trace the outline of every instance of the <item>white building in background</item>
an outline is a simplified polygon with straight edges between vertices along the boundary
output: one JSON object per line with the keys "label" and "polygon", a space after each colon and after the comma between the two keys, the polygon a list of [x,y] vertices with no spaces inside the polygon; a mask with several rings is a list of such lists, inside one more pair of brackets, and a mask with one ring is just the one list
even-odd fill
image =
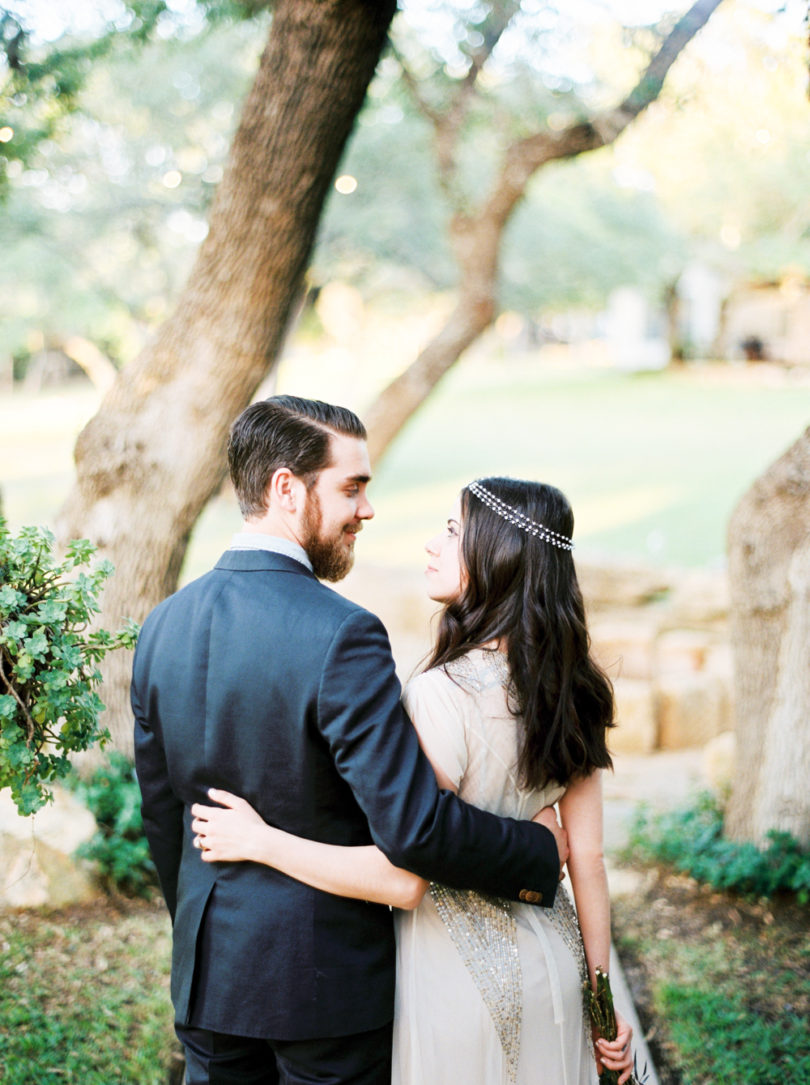
{"label": "white building in background", "polygon": [[670,346],[666,336],[666,325],[665,314],[662,307],[652,305],[638,288],[628,286],[614,289],[609,296],[607,309],[604,316],[604,334],[610,363],[617,368],[630,371],[663,369],[670,361]]}
{"label": "white building in background", "polygon": [[729,280],[702,263],[694,262],[683,271],[676,285],[678,334],[687,358],[712,358],[717,348],[724,302],[729,290]]}
{"label": "white building in background", "polygon": [[661,368],[669,363],[672,352],[681,349],[685,360],[769,361],[790,366],[810,366],[810,281],[801,273],[787,273],[779,283],[741,283],[735,286],[730,278],[701,263],[693,263],[684,270],[675,287],[672,312],[667,313],[663,302],[651,303],[637,287],[621,287],[612,292],[602,321],[610,362],[619,368],[632,370]]}
{"label": "white building in background", "polygon": [[694,262],[683,270],[669,300],[651,298],[637,286],[625,285],[611,291],[605,310],[570,309],[547,316],[540,326],[547,330],[550,341],[573,347],[589,343],[590,354],[598,343],[602,363],[627,371],[659,370],[668,365],[674,355],[686,361],[769,361],[783,365],[810,367],[810,279],[798,272],[787,272],[779,283],[736,282],[727,274],[722,274],[704,263]]}

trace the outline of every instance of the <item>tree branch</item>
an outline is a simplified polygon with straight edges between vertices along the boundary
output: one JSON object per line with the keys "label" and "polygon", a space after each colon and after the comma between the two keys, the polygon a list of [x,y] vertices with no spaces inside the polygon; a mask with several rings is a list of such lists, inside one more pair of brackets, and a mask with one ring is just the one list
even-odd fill
{"label": "tree branch", "polygon": [[509,148],[502,171],[488,200],[485,211],[504,223],[522,196],[529,178],[548,161],[570,158],[612,143],[639,114],[657,99],[669,70],[684,48],[704,25],[723,0],[697,0],[675,25],[648,64],[635,86],[620,104],[595,116],[577,122],[557,132],[545,130],[522,139]]}
{"label": "tree branch", "polygon": [[[384,389],[366,413],[373,461],[380,457],[408,418],[467,347],[488,327],[497,311],[496,296],[499,250],[504,228],[534,172],[549,161],[573,156],[611,143],[638,114],[659,95],[666,72],[687,43],[707,21],[722,0],[699,0],[668,34],[637,83],[619,106],[590,118],[581,119],[559,132],[544,130],[510,145],[492,191],[481,205],[468,209],[461,193],[454,192],[456,163],[454,159],[458,134],[448,120],[457,102],[457,97],[435,124],[440,180],[454,210],[450,226],[450,238],[460,273],[458,305],[445,326],[407,370]],[[472,60],[466,79],[473,85],[479,71]]]}
{"label": "tree branch", "polygon": [[391,51],[399,65],[404,84],[417,109],[433,128],[437,162],[437,178],[440,186],[451,206],[456,206],[461,194],[457,184],[456,148],[458,129],[458,124],[451,123],[452,108],[445,113],[434,108],[422,92],[420,82],[413,73],[401,53],[391,41]]}
{"label": "tree branch", "polygon": [[710,18],[722,0],[698,0],[678,21],[664,40],[659,50],[651,60],[635,87],[615,112],[628,115],[622,127],[624,127],[658,97],[670,68],[683,49]]}
{"label": "tree branch", "polygon": [[479,75],[511,21],[521,8],[521,0],[510,0],[495,5],[494,10],[491,4],[489,14],[477,28],[484,39],[480,48],[469,50],[470,65],[459,89],[457,100],[466,95],[473,89]]}
{"label": "tree branch", "polygon": [[434,109],[421,90],[420,82],[414,75],[401,52],[390,38],[389,45],[391,53],[399,65],[405,87],[411,96],[418,111],[434,126],[438,123],[440,114],[438,110]]}
{"label": "tree branch", "polygon": [[437,157],[439,184],[452,207],[460,210],[464,204],[463,192],[458,184],[457,154],[459,133],[466,117],[469,102],[475,90],[479,75],[511,21],[521,8],[521,0],[501,0],[501,3],[490,4],[489,14],[476,26],[483,39],[481,46],[468,50],[469,66],[451,98],[449,106],[441,110],[434,108],[422,92],[420,83],[413,74],[400,51],[391,43],[392,52],[400,67],[404,83],[417,108],[433,127]]}

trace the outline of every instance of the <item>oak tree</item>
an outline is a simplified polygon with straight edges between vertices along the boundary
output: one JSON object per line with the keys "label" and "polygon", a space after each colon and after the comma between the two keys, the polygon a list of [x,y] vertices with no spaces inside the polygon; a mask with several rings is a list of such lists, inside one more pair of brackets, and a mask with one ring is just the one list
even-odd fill
{"label": "oak tree", "polygon": [[[232,144],[228,164],[211,209],[208,233],[174,312],[143,351],[119,375],[76,443],[76,482],[57,520],[61,538],[88,537],[117,568],[104,597],[104,620],[114,623],[126,614],[139,622],[158,601],[174,590],[193,524],[224,478],[227,431],[232,420],[249,402],[277,359],[300,298],[304,276],[326,195],[384,44],[396,0],[279,0],[274,9],[271,32]],[[132,748],[128,705],[129,659],[114,657],[105,672],[106,723],[119,750]]]}

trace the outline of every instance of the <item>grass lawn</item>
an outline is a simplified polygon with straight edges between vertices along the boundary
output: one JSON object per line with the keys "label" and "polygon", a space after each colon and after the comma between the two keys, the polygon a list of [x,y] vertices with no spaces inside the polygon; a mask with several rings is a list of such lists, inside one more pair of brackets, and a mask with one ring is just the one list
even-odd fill
{"label": "grass lawn", "polygon": [[785,900],[747,901],[700,886],[686,876],[652,870],[639,891],[616,899],[612,907],[615,940],[650,1047],[661,1085],[779,1085],[810,1081],[810,936],[807,908]]}
{"label": "grass lawn", "polygon": [[[810,1081],[810,937],[806,909],[787,902],[749,902],[700,887],[684,876],[648,871],[638,892],[618,898],[613,906],[614,935],[662,1085],[780,1085]],[[175,1044],[168,993],[169,923],[162,903],[116,900],[58,912],[32,910],[0,914],[0,1080],[7,1085],[167,1085]]]}
{"label": "grass lawn", "polygon": [[[476,355],[453,370],[421,411],[414,417],[378,469],[370,494],[378,512],[358,542],[358,558],[377,565],[422,568],[422,544],[441,526],[459,486],[482,474],[503,474],[540,478],[565,490],[575,508],[578,556],[637,559],[658,565],[711,566],[723,563],[727,518],[744,490],[810,424],[810,375],[767,367],[695,366],[676,372],[633,375],[594,366],[575,366],[541,352],[509,359]],[[72,478],[72,445],[77,431],[97,407],[97,395],[84,384],[33,397],[18,393],[0,398],[0,483],[10,524],[51,523]],[[240,522],[234,500],[228,495],[215,499],[202,516],[192,539],[184,577],[191,578],[211,566]],[[355,380],[346,376],[344,394],[325,378],[322,393],[307,358],[284,367],[280,391],[328,395],[363,410]]]}
{"label": "grass lawn", "polygon": [[112,901],[56,912],[33,910],[0,914],[0,1076],[3,1085],[114,1085],[166,1085],[174,1040],[168,985],[170,922],[162,902]]}
{"label": "grass lawn", "polygon": [[[441,523],[455,491],[474,476],[504,474],[542,479],[561,487],[571,500],[577,520],[575,536],[580,553],[637,558],[656,564],[709,565],[723,561],[727,519],[737,500],[762,470],[794,441],[810,421],[810,383],[797,384],[789,375],[711,367],[674,373],[629,375],[607,370],[570,371],[564,367],[545,368],[527,362],[457,371],[414,419],[382,465],[377,485],[381,534],[386,533],[386,550],[399,538],[416,547],[424,537],[423,508]],[[387,521],[396,521],[395,537]]]}

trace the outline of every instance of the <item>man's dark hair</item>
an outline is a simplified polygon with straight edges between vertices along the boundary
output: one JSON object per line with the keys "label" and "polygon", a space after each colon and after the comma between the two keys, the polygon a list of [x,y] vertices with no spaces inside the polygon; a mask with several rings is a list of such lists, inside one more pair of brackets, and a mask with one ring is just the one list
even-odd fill
{"label": "man's dark hair", "polygon": [[367,431],[360,420],[351,410],[319,401],[284,395],[277,395],[253,404],[244,410],[231,427],[228,445],[228,458],[231,477],[242,514],[245,518],[260,516],[266,511],[266,491],[275,471],[284,466],[304,482],[309,490],[322,470],[331,463],[330,437],[333,432],[365,440]]}

